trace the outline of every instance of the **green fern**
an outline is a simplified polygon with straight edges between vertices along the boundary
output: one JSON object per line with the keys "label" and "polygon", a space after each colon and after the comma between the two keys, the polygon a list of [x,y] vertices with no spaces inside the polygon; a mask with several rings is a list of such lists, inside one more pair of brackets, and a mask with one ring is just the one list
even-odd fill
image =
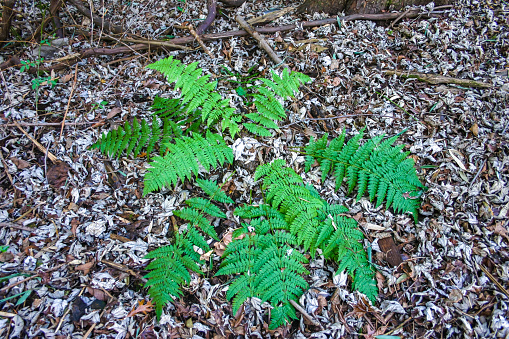
{"label": "green fern", "polygon": [[396,212],[412,212],[416,224],[418,220],[418,210],[421,202],[419,197],[427,188],[421,184],[417,175],[412,158],[408,158],[409,152],[401,152],[404,145],[392,146],[400,134],[382,141],[384,135],[373,138],[360,146],[360,140],[364,134],[364,128],[360,133],[353,137],[345,144],[346,130],[337,138],[333,139],[327,147],[327,134],[317,140],[311,139],[309,145],[305,148],[306,156],[306,172],[316,160],[320,165],[323,181],[332,172],[336,178],[336,189],[340,186],[345,178],[348,185],[348,193],[352,192],[356,186],[358,190],[357,199],[360,199],[367,191],[371,202],[377,197],[376,205],[378,208],[386,199],[386,208],[393,207]]}
{"label": "green fern", "polygon": [[[290,305],[290,300],[298,301],[303,292],[307,289],[308,285],[303,276],[310,273],[301,265],[308,260],[292,246],[296,243],[296,238],[284,230],[277,230],[272,234],[264,231],[257,227],[256,234],[246,233],[244,238],[234,240],[228,247],[223,255],[223,261],[216,275],[223,275],[240,274],[232,281],[227,292],[227,299],[233,299],[233,313],[237,312],[241,305],[250,297],[258,297],[272,305],[270,329],[274,329],[297,318],[294,308]],[[279,219],[273,224],[284,223],[284,219]],[[264,222],[271,224],[273,220],[269,219]]]}
{"label": "green fern", "polygon": [[288,68],[284,68],[281,77],[271,70],[272,80],[260,78],[264,86],[254,86],[256,92],[252,95],[254,104],[257,111],[244,115],[255,123],[243,123],[244,127],[252,133],[262,136],[273,136],[269,129],[279,130],[277,121],[282,121],[286,119],[286,114],[281,102],[276,98],[278,96],[285,99],[294,97],[301,85],[307,83],[310,79],[308,76],[298,72],[289,73]]}
{"label": "green fern", "polygon": [[[262,187],[265,191],[265,201],[271,205],[272,209],[277,209],[283,216],[288,225],[289,232],[296,237],[297,244],[302,246],[306,250],[310,249],[311,255],[315,255],[317,249],[321,249],[325,258],[339,262],[338,272],[345,270],[353,277],[353,287],[366,295],[374,302],[377,295],[377,290],[374,278],[374,271],[367,259],[366,253],[361,242],[364,237],[362,233],[358,228],[355,220],[341,215],[349,210],[340,205],[331,205],[321,198],[316,190],[311,186],[303,186],[301,177],[290,168],[286,167],[283,160],[279,159],[270,163],[259,166],[255,173],[255,180],[263,179]],[[257,215],[250,210],[241,210],[242,215]]]}
{"label": "green fern", "polygon": [[177,184],[179,180],[183,181],[199,174],[201,164],[207,172],[211,167],[215,168],[218,163],[222,165],[227,162],[232,164],[233,158],[233,152],[219,135],[207,132],[205,139],[198,135],[191,137],[184,137],[175,140],[175,144],[167,144],[168,152],[164,157],[155,157],[150,164],[151,166],[145,176],[144,185],[144,194],[166,187]]}
{"label": "green fern", "polygon": [[104,135],[95,143],[91,147],[91,149],[99,149],[102,153],[112,157],[120,157],[124,152],[127,156],[133,153],[135,157],[139,155],[142,149],[146,148],[147,158],[158,144],[160,146],[160,153],[163,154],[167,148],[164,144],[176,137],[182,137],[182,132],[179,126],[168,118],[164,118],[162,129],[157,117],[154,117],[150,127],[145,119],[141,119],[141,123],[135,118],[132,123],[126,122],[124,125],[110,131]]}
{"label": "green fern", "polygon": [[[216,91],[217,81],[210,81],[210,75],[206,75],[202,76],[202,69],[197,68],[198,62],[192,63],[186,66],[171,56],[146,66],[148,68],[153,69],[162,73],[170,83],[175,83],[175,87],[181,90],[180,104],[173,101],[163,101],[159,99],[157,108],[161,112],[166,110],[172,111],[174,106],[182,105],[188,113],[193,112],[201,107],[201,117],[203,122],[210,126],[217,121],[221,121],[223,131],[228,128],[233,139],[238,130],[238,123],[242,117],[235,115],[235,109],[231,107],[229,99],[223,99],[221,95]],[[168,103],[168,107],[164,107],[165,103]]]}
{"label": "green fern", "polygon": [[148,280],[145,286],[149,288],[149,293],[153,300],[153,302],[156,307],[156,313],[158,320],[161,316],[163,306],[182,296],[181,286],[190,282],[191,278],[188,270],[198,273],[202,273],[199,267],[196,263],[202,264],[200,257],[194,250],[191,232],[181,235],[177,235],[176,245],[168,245],[157,249],[148,253],[144,259],[154,259],[146,268],[151,271],[144,277]]}
{"label": "green fern", "polygon": [[190,282],[190,276],[188,270],[202,274],[198,265],[203,264],[199,254],[194,249],[194,245],[205,251],[209,251],[209,246],[202,234],[203,233],[219,241],[216,231],[207,219],[207,215],[220,218],[226,218],[226,214],[211,201],[229,201],[227,197],[214,182],[204,180],[200,183],[207,188],[205,194],[209,195],[209,200],[197,197],[186,200],[187,207],[174,212],[174,215],[188,221],[187,228],[182,234],[176,233],[175,244],[159,248],[147,254],[146,259],[154,259],[146,268],[152,271],[145,276],[148,280],[145,287],[149,287],[149,293],[156,307],[156,313],[158,320],[162,313],[162,307],[182,295],[181,286]]}

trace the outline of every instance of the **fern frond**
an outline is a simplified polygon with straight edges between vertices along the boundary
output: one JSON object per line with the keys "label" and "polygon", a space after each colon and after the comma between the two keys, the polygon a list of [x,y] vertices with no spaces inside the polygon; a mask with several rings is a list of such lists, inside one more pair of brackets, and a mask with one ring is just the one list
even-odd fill
{"label": "fern frond", "polygon": [[231,199],[231,198],[227,196],[225,192],[221,190],[221,188],[217,186],[216,182],[211,181],[203,179],[197,179],[196,182],[199,187],[209,196],[211,200],[220,202],[221,203],[228,203],[230,204],[235,202]]}
{"label": "fern frond", "polygon": [[148,280],[145,286],[149,288],[149,292],[156,307],[156,313],[158,320],[161,316],[163,306],[182,296],[181,285],[190,282],[191,277],[188,271],[190,269],[197,273],[201,273],[197,266],[189,264],[189,258],[185,252],[179,246],[169,245],[157,249],[148,253],[144,259],[155,259],[146,268],[151,271],[144,277]]}
{"label": "fern frond", "polygon": [[360,140],[364,134],[363,130],[344,144],[346,132],[342,133],[340,137],[333,139],[327,148],[327,134],[317,141],[312,139],[306,149],[306,170],[310,169],[310,164],[316,160],[321,166],[323,180],[333,169],[336,180],[337,189],[346,177],[349,194],[357,186],[357,199],[359,199],[367,192],[371,201],[377,199],[376,203],[377,207],[386,199],[386,208],[393,207],[396,212],[409,212],[413,214],[415,222],[417,222],[420,201],[419,197],[426,188],[419,180],[415,169],[413,159],[407,158],[408,153],[401,152],[403,146],[392,146],[399,134],[382,142],[383,135],[369,140],[361,146]]}
{"label": "fern frond", "polygon": [[199,210],[192,208],[182,208],[184,209],[172,212],[177,216],[185,220],[189,221],[191,226],[195,227],[199,227],[203,232],[218,241],[219,241],[218,236],[214,228],[206,218],[201,214]]}
{"label": "fern frond", "polygon": [[255,234],[247,234],[244,238],[235,240],[229,244],[227,249],[223,255],[224,260],[221,268],[215,275],[240,274],[230,286],[227,295],[228,300],[233,298],[234,313],[248,297],[257,297],[269,302],[281,312],[276,311],[271,318],[271,328],[275,328],[296,318],[295,309],[289,304],[289,300],[297,300],[309,286],[302,275],[310,273],[301,265],[307,262],[306,258],[295,249],[287,245],[288,241],[293,242],[295,237],[285,231],[276,231],[274,235],[270,234],[261,235]]}
{"label": "fern frond", "polygon": [[[169,141],[176,135],[175,130],[171,128],[172,121],[163,118],[163,126],[161,126],[157,117],[153,117],[151,128],[145,119],[141,119],[141,123],[135,118],[132,123],[127,122],[122,126],[117,127],[101,137],[98,141],[91,146],[91,149],[99,149],[102,153],[112,157],[119,157],[124,153],[129,156],[132,152],[136,156],[140,153],[142,149],[146,147],[147,158],[157,145],[160,145],[160,140]],[[160,146],[161,153],[167,148]]]}
{"label": "fern frond", "polygon": [[220,166],[226,162],[231,163],[233,160],[233,154],[232,149],[227,146],[223,139],[219,136],[211,133],[207,133],[206,138],[196,135],[192,137],[182,137],[182,139],[177,139],[175,144],[171,144],[167,145],[169,150],[165,156],[154,158],[150,164],[151,166],[145,176],[145,180],[144,195],[167,186],[176,185],[179,180],[183,181],[192,177],[198,175],[200,163],[209,172],[210,167],[215,168],[219,162]]}
{"label": "fern frond", "polygon": [[265,137],[271,137],[272,135],[272,133],[270,131],[263,127],[256,124],[250,123],[243,123],[243,126],[250,132],[257,135]]}

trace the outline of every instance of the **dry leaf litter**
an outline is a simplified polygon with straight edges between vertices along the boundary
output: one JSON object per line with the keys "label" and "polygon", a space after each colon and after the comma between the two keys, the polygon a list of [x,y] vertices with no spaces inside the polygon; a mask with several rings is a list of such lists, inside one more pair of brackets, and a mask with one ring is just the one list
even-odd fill
{"label": "dry leaf litter", "polygon": [[[98,125],[67,125],[60,140],[60,127],[21,126],[49,152],[43,153],[11,122],[62,122],[74,81],[74,66],[54,74],[61,82],[32,90],[33,75],[13,67],[2,71],[0,118],[0,150],[4,159],[0,165],[0,243],[9,247],[1,256],[0,275],[21,274],[0,284],[0,337],[21,338],[25,337],[166,338],[278,338],[330,338],[386,335],[420,338],[504,338],[509,336],[508,304],[509,118],[509,4],[505,1],[460,0],[452,9],[441,10],[441,18],[402,19],[397,24],[357,21],[265,35],[268,42],[291,67],[314,78],[294,102],[286,104],[290,116],[275,138],[255,138],[243,133],[231,142],[237,166],[213,171],[210,178],[229,183],[231,197],[238,203],[261,200],[261,192],[252,175],[257,165],[282,157],[309,183],[313,184],[328,201],[345,204],[367,237],[380,291],[377,303],[371,306],[362,295],[351,291],[346,274],[334,276],[337,267],[319,257],[308,264],[310,287],[299,302],[321,327],[314,326],[305,318],[271,332],[264,313],[270,305],[253,298],[235,315],[225,297],[225,282],[208,273],[194,277],[181,300],[165,308],[161,321],[156,323],[143,282],[146,252],[171,242],[167,235],[172,227],[172,212],[195,192],[186,182],[169,191],[141,197],[145,158],[124,157],[113,161],[88,148],[102,133],[133,117],[150,117],[149,106],[156,94],[173,94],[161,75],[143,66],[172,54],[187,63],[195,62],[214,78],[224,77],[223,66],[242,74],[254,65],[262,73],[275,65],[250,37],[237,37],[205,42],[214,59],[201,51],[143,51],[124,61],[113,62],[121,57],[97,56],[78,62],[75,90],[71,97],[66,120],[77,123],[95,121]],[[423,199],[418,225],[407,215],[397,215],[383,207],[377,208],[365,198],[357,201],[342,190],[335,191],[332,179],[321,182],[318,168],[303,174],[303,158],[288,147],[306,145],[310,136],[337,135],[345,127],[350,137],[365,126],[369,137],[406,131],[399,141],[410,151],[423,183],[429,187]],[[108,2],[105,9],[98,1],[93,3],[96,13],[105,13],[128,32],[148,39],[160,39],[162,34],[184,37],[188,32],[172,26],[190,22],[196,27],[208,13],[203,1],[176,1]],[[24,61],[46,52],[46,59],[66,56],[87,48],[111,44],[98,39],[108,35],[69,5],[59,16],[67,29],[67,38],[48,51],[21,45],[1,51],[1,63],[15,52]],[[297,3],[286,1],[248,1],[239,8],[223,8],[208,32],[223,32],[238,29],[234,15],[250,18]],[[491,83],[487,90],[444,84],[436,85],[384,74],[384,70],[428,73]],[[36,2],[19,1],[13,25],[26,39],[43,13]],[[224,238],[209,255],[217,262],[239,221],[229,211],[230,222],[222,226]],[[306,16],[289,13],[270,24],[275,26],[328,17],[323,14]],[[229,82],[221,80],[219,89],[235,101],[239,98]],[[48,153],[53,154],[64,163],[53,164]],[[432,4],[422,11],[433,11]]]}

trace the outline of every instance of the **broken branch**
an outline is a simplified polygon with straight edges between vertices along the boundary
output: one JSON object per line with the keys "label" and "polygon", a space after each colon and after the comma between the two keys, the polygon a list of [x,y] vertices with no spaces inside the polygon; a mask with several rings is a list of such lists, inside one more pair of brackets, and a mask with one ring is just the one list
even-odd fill
{"label": "broken branch", "polygon": [[468,87],[485,88],[489,88],[493,86],[490,84],[473,80],[466,79],[462,79],[439,75],[433,74],[428,74],[416,72],[408,72],[387,70],[383,72],[387,75],[395,75],[400,76],[406,78],[410,78],[425,82],[432,84],[455,84],[461,86]]}
{"label": "broken branch", "polygon": [[249,25],[241,16],[237,15],[235,19],[244,30],[249,33],[252,37],[258,41],[259,47],[260,47],[265,50],[274,62],[278,65],[284,64],[284,63],[269,45],[264,38]]}

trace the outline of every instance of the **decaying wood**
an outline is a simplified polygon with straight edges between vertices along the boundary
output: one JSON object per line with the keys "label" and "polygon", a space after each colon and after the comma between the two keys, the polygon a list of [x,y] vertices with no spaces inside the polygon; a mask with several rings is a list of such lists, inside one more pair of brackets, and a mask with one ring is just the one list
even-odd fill
{"label": "decaying wood", "polygon": [[108,21],[98,15],[91,13],[89,9],[85,6],[81,0],[68,0],[71,4],[77,8],[79,12],[91,19],[95,24],[101,27],[110,32],[118,34],[123,33],[122,27],[115,25]]}
{"label": "decaying wood", "polygon": [[16,3],[16,0],[6,0],[3,6],[2,14],[2,18],[0,30],[0,40],[2,43],[7,41],[8,40],[12,17],[13,17],[13,9]]}
{"label": "decaying wood", "polygon": [[245,3],[246,0],[221,0],[221,2],[228,6],[233,7],[238,7]]}
{"label": "decaying wood", "polygon": [[[331,14],[337,14],[343,12],[347,14],[369,14],[394,11],[399,11],[408,6],[423,6],[429,4],[432,0],[397,0],[393,1],[379,0],[305,0],[303,4],[298,8],[298,12],[302,13],[306,12],[311,14],[317,12],[325,12]],[[434,0],[435,6],[448,5],[452,3],[452,0]]]}
{"label": "decaying wood", "polygon": [[270,46],[268,44],[265,39],[248,24],[242,17],[237,15],[235,19],[244,30],[248,32],[253,38],[257,40],[260,48],[264,49],[274,62],[278,65],[284,64],[283,63],[283,62]]}
{"label": "decaying wood", "polygon": [[[36,69],[32,68],[28,72],[47,71],[65,69],[79,61],[92,56],[103,55],[129,54],[136,51],[148,49],[148,46],[175,48],[174,45],[182,45],[194,42],[195,36],[187,36],[189,37],[176,38],[169,41],[140,40],[144,42],[135,45],[112,48],[90,48],[66,57],[50,61],[57,64]],[[402,13],[397,13],[369,14],[358,14],[335,18],[302,22],[300,26],[304,28],[321,26],[331,24],[337,24],[338,20],[343,21],[365,20],[380,21],[393,20],[401,17]],[[205,41],[216,40],[231,37],[249,35],[245,30],[236,30],[231,32],[207,34],[200,35],[200,40]],[[298,25],[292,24],[283,26],[254,28],[252,31],[263,34],[268,34],[283,31],[287,31],[296,29]],[[434,12],[426,13],[422,13],[418,8],[404,13],[404,18],[414,18],[418,16],[427,17],[433,16]],[[14,59],[0,65],[0,69],[4,69],[20,63],[18,58]],[[126,39],[133,42],[138,40],[132,39]],[[186,47],[179,46],[180,49],[186,49]],[[73,2],[78,0],[69,0]]]}
{"label": "decaying wood", "polygon": [[295,7],[287,7],[282,9],[270,12],[266,14],[247,20],[247,23],[251,25],[255,25],[264,24],[271,22],[277,19],[282,16],[295,10]]}
{"label": "decaying wood", "polygon": [[387,75],[395,75],[400,76],[406,78],[410,78],[425,82],[432,84],[454,84],[465,87],[486,88],[492,87],[492,85],[487,83],[482,82],[473,80],[456,78],[433,74],[428,74],[416,72],[408,72],[387,70],[383,72]]}
{"label": "decaying wood", "polygon": [[301,314],[315,326],[322,328],[323,328],[322,325],[308,314],[305,309],[296,302],[294,300],[290,300],[290,302],[294,308],[298,310]]}

